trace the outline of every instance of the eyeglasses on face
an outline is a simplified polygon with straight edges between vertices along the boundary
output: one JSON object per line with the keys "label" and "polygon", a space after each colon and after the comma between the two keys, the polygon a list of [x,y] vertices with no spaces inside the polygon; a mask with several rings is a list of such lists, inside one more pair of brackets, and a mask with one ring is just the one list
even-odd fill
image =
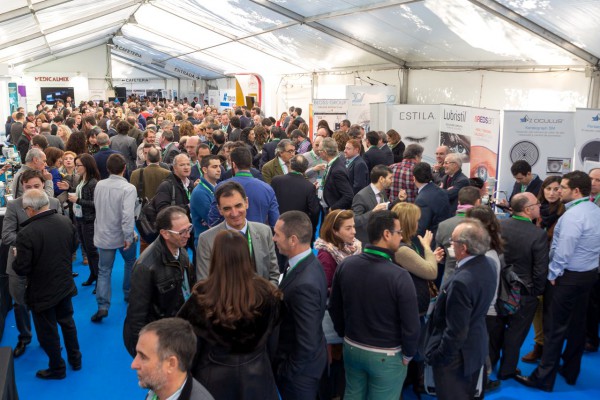
{"label": "eyeglasses on face", "polygon": [[190,234],[193,228],[193,225],[188,226],[190,227],[184,229],[180,231],[166,230],[171,233],[182,236],[188,234]]}

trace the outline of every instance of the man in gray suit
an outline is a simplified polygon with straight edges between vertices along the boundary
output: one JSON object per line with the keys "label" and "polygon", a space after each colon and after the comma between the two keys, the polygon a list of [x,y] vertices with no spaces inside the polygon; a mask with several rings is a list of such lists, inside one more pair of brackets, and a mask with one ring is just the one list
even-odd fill
{"label": "man in gray suit", "polygon": [[196,275],[198,280],[204,279],[209,275],[213,244],[216,236],[219,232],[227,229],[240,231],[247,239],[253,264],[256,269],[257,274],[277,285],[279,281],[280,274],[276,256],[272,233],[270,227],[261,223],[247,221],[246,216],[249,202],[244,189],[238,182],[228,181],[218,186],[215,192],[215,199],[219,213],[225,218],[223,222],[204,232],[198,237],[196,267]]}
{"label": "man in gray suit", "polygon": [[384,165],[377,165],[372,168],[370,175],[371,184],[362,189],[354,196],[352,204],[352,210],[355,214],[354,221],[355,219],[356,238],[364,244],[369,243],[367,231],[367,223],[372,212],[380,210],[387,210],[389,203],[385,192],[391,186],[393,176],[390,168]]}
{"label": "man in gray suit", "polygon": [[64,143],[60,137],[52,135],[51,132],[51,127],[49,123],[43,123],[40,128],[40,135],[43,135],[47,139],[49,147],[54,147],[59,148],[59,149],[64,151],[65,149]]}
{"label": "man in gray suit", "polygon": [[[29,219],[23,207],[23,199],[22,196],[8,202],[2,228],[2,243],[10,247],[7,263],[7,272],[9,279],[9,291],[15,303],[14,310],[16,324],[19,332],[17,345],[13,353],[15,358],[20,356],[25,352],[26,346],[30,343],[32,338],[31,327],[31,318],[29,309],[26,304],[25,298],[25,294],[27,283],[27,278],[18,275],[13,271],[13,266],[16,256],[16,247],[17,234],[22,223]],[[43,190],[45,180],[41,172],[33,169],[29,169],[20,176],[21,182],[21,186],[25,192],[32,189],[36,189]],[[49,208],[58,212],[59,214],[63,213],[59,202],[56,198],[50,197]]]}

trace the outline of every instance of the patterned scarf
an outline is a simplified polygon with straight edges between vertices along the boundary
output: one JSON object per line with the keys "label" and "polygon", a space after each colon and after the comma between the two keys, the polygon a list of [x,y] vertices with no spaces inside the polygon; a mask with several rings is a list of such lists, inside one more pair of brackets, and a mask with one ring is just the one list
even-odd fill
{"label": "patterned scarf", "polygon": [[318,250],[323,250],[328,252],[333,257],[337,264],[338,264],[345,258],[352,255],[360,254],[362,250],[362,245],[360,241],[355,238],[353,243],[349,244],[345,243],[343,248],[340,249],[331,243],[325,241],[318,237],[314,244],[314,248]]}

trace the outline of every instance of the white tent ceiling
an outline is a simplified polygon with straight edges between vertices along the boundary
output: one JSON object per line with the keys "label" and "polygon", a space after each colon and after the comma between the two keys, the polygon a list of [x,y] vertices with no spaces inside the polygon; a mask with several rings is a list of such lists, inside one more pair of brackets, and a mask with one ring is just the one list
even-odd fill
{"label": "white tent ceiling", "polygon": [[254,72],[265,74],[285,74],[377,68],[531,68],[555,66],[566,67],[599,66],[600,38],[595,32],[600,15],[600,0],[252,0],[5,0],[0,3],[0,62],[21,70],[72,54],[110,41],[113,60],[132,65],[139,65],[162,76],[216,79],[231,73]]}

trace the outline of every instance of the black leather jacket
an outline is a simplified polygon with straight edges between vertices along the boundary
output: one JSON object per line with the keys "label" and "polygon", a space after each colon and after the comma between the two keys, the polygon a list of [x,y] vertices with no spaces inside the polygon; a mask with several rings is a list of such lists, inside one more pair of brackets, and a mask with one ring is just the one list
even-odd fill
{"label": "black leather jacket", "polygon": [[179,257],[176,261],[168,249],[163,239],[160,235],[142,254],[138,259],[133,268],[131,278],[131,287],[128,308],[123,330],[124,343],[130,354],[135,357],[135,348],[140,330],[148,323],[160,319],[175,316],[185,301],[182,289],[185,274],[189,283],[189,291],[195,285],[195,270],[191,264],[186,249],[180,249]]}

